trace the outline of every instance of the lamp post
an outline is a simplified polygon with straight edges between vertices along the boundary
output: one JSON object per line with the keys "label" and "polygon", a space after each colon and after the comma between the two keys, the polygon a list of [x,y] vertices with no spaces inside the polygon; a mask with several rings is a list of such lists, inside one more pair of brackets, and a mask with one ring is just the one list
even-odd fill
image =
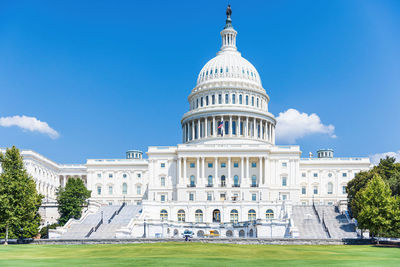
{"label": "lamp post", "polygon": [[143,237],[146,238],[146,219],[144,219],[144,233]]}

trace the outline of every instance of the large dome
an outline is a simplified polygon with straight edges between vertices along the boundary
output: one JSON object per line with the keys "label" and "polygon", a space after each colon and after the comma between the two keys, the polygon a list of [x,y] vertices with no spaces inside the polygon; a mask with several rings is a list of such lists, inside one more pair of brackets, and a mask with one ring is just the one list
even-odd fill
{"label": "large dome", "polygon": [[228,78],[230,81],[237,80],[244,80],[247,82],[257,83],[255,85],[262,86],[260,78],[258,73],[255,67],[251,63],[241,56],[240,52],[234,51],[222,51],[217,54],[217,56],[207,62],[200,72],[198,76],[197,82],[197,86],[208,81],[225,80]]}

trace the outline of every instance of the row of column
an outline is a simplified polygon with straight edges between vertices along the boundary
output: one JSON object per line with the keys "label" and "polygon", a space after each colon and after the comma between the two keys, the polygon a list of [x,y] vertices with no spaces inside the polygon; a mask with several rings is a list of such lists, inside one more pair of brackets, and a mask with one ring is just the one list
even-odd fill
{"label": "row of column", "polygon": [[[192,120],[186,122],[182,125],[183,131],[183,143],[200,139],[220,136],[253,138],[267,141],[274,144],[275,142],[275,136],[274,125],[269,121],[252,117],[234,116],[214,116],[210,117],[206,117]],[[217,129],[221,121],[223,121],[222,129]]]}
{"label": "row of column", "polygon": [[[238,158],[226,157],[195,157],[197,158],[179,157],[178,160],[177,184],[181,186],[190,185],[190,175],[188,175],[188,168],[190,168],[189,163],[194,162],[196,170],[195,175],[196,186],[205,186],[208,182],[208,178],[205,171],[206,166],[209,163],[213,163],[213,184],[217,188],[222,175],[226,175],[226,187],[231,187],[234,183],[232,174],[233,162],[238,162],[240,170],[239,184],[243,186],[251,186],[250,167],[250,162],[257,162],[257,185],[266,185],[267,175],[267,171],[270,170],[268,157],[264,156],[260,156],[258,157],[242,157]],[[220,163],[227,163],[226,168],[227,172],[221,175],[220,168]]]}

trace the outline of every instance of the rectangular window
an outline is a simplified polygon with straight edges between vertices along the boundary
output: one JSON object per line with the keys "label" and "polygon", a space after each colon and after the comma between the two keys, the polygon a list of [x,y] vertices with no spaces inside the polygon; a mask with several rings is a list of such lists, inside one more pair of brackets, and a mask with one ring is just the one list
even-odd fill
{"label": "rectangular window", "polygon": [[212,95],[212,103],[214,106],[215,102],[215,95]]}
{"label": "rectangular window", "polygon": [[238,162],[234,162],[234,168],[238,168],[239,167],[239,163]]}
{"label": "rectangular window", "polygon": [[206,104],[208,107],[209,103],[209,98],[210,97],[206,96]]}
{"label": "rectangular window", "polygon": [[101,195],[101,186],[98,186],[97,189],[97,194],[100,195]]}
{"label": "rectangular window", "polygon": [[199,104],[199,99],[196,99],[196,108],[198,108]]}
{"label": "rectangular window", "polygon": [[190,168],[195,168],[195,163],[190,163]]}
{"label": "rectangular window", "polygon": [[306,173],[303,172],[302,175],[303,179],[304,178],[306,177]]}
{"label": "rectangular window", "polygon": [[285,194],[284,194],[280,197],[282,197],[282,200],[286,200],[287,199],[287,195]]}
{"label": "rectangular window", "polygon": [[246,105],[249,105],[249,97],[250,96],[246,95]]}
{"label": "rectangular window", "polygon": [[229,102],[229,94],[225,94],[225,104],[228,104]]}
{"label": "rectangular window", "polygon": [[161,163],[161,168],[165,168],[165,163]]}
{"label": "rectangular window", "polygon": [[342,177],[347,177],[347,173],[342,173]]}
{"label": "rectangular window", "polygon": [[226,194],[225,193],[221,193],[220,195],[220,199],[221,201],[225,201],[226,199]]}
{"label": "rectangular window", "polygon": [[207,199],[208,201],[212,201],[212,194],[213,193],[209,192],[207,194]]}
{"label": "rectangular window", "polygon": [[101,178],[101,173],[98,173],[97,176],[99,178]]}
{"label": "rectangular window", "polygon": [[259,107],[259,98],[257,98],[256,102],[256,106]]}
{"label": "rectangular window", "polygon": [[235,94],[232,94],[232,104],[235,104],[236,103],[236,99]]}
{"label": "rectangular window", "polygon": [[222,163],[221,164],[221,168],[225,168],[226,167],[226,163],[224,162]]}
{"label": "rectangular window", "polygon": [[141,193],[141,186],[137,186],[137,194],[140,195]]}
{"label": "rectangular window", "polygon": [[287,177],[282,177],[282,186],[287,186]]}
{"label": "rectangular window", "polygon": [[283,168],[287,167],[287,162],[282,162],[282,167],[285,167]]}
{"label": "rectangular window", "polygon": [[222,94],[219,94],[218,97],[218,104],[222,104]]}
{"label": "rectangular window", "polygon": [[213,168],[213,163],[208,163],[208,168]]}
{"label": "rectangular window", "polygon": [[251,168],[256,168],[257,167],[257,163],[256,162],[252,162],[251,166],[253,167]]}
{"label": "rectangular window", "polygon": [[165,184],[165,177],[161,177],[160,180],[161,178],[161,186],[163,186],[164,188]]}
{"label": "rectangular window", "polygon": [[306,186],[302,186],[302,192],[301,190],[303,196],[304,195],[306,194]]}
{"label": "rectangular window", "polygon": [[203,106],[203,97],[201,97],[201,102],[200,103],[202,108]]}
{"label": "rectangular window", "polygon": [[254,106],[254,96],[252,96],[251,102],[252,100],[251,105]]}
{"label": "rectangular window", "polygon": [[257,199],[257,194],[253,193],[252,196],[252,201],[256,201]]}
{"label": "rectangular window", "polygon": [[346,190],[346,186],[342,186],[342,194],[346,194],[347,193]]}
{"label": "rectangular window", "polygon": [[242,104],[242,95],[239,95],[239,104]]}
{"label": "rectangular window", "polygon": [[314,185],[313,192],[315,195],[318,194],[318,188],[319,187],[315,186]]}
{"label": "rectangular window", "polygon": [[164,202],[166,198],[165,195],[161,195],[161,202]]}
{"label": "rectangular window", "polygon": [[113,187],[111,186],[109,186],[109,195],[112,195],[113,193]]}
{"label": "rectangular window", "polygon": [[314,173],[313,175],[316,179],[318,177],[318,173]]}
{"label": "rectangular window", "polygon": [[141,174],[139,172],[137,175],[138,178],[141,178]]}
{"label": "rectangular window", "polygon": [[113,174],[109,174],[109,178],[113,178]]}
{"label": "rectangular window", "polygon": [[189,195],[189,199],[190,201],[194,201],[194,193],[190,193]]}

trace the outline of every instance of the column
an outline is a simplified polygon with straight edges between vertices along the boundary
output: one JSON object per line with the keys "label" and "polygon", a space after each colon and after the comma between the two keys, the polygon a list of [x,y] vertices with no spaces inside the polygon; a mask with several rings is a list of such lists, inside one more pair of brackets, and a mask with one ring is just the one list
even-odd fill
{"label": "column", "polygon": [[262,166],[263,168],[262,163],[262,157],[259,157],[259,179],[258,184],[262,184],[261,183],[263,179],[262,178]]}
{"label": "column", "polygon": [[245,137],[248,137],[249,133],[248,131],[249,127],[248,128],[249,124],[249,121],[247,116],[246,119],[246,126]]}
{"label": "column", "polygon": [[184,159],[184,172],[183,176],[184,176],[182,180],[183,184],[187,183],[187,159],[186,157],[182,158]]}
{"label": "column", "polygon": [[241,183],[245,180],[244,177],[244,159],[245,158],[241,157],[241,166],[240,164],[241,172],[240,183]]}
{"label": "column", "polygon": [[253,137],[256,138],[257,138],[256,127],[256,118],[253,118]]}
{"label": "column", "polygon": [[216,129],[215,120],[215,116],[213,116],[213,123],[212,127],[213,131],[213,136],[216,137],[217,130]]}
{"label": "column", "polygon": [[268,177],[269,163],[268,158],[266,155],[264,158],[265,163],[264,170],[264,184],[266,184]]}
{"label": "column", "polygon": [[215,175],[214,180],[214,184],[217,184],[218,182],[218,159],[219,158],[215,157],[214,164]]}
{"label": "column", "polygon": [[178,159],[177,162],[178,160],[177,169],[178,169],[177,172],[177,179],[176,183],[179,184],[181,181],[181,159],[178,155]]}
{"label": "column", "polygon": [[197,184],[200,180],[200,159],[201,158],[197,157],[197,161],[196,165],[197,165],[196,171],[197,171],[196,175],[195,184]]}
{"label": "column", "polygon": [[246,178],[249,179],[250,179],[249,169],[250,163],[249,165],[250,158],[248,157],[246,157]]}
{"label": "column", "polygon": [[200,136],[200,119],[198,119],[197,122],[198,127],[197,132],[197,138],[198,136],[197,140],[198,139],[202,138]]}
{"label": "column", "polygon": [[241,130],[240,125],[241,121],[240,120],[240,116],[238,116],[237,131],[237,136],[241,136],[240,132]]}
{"label": "column", "polygon": [[228,157],[228,175],[227,184],[228,182],[230,187],[232,185],[231,172],[231,157]]}
{"label": "column", "polygon": [[274,126],[273,128],[271,124],[272,136],[272,143],[275,144],[275,133]]}
{"label": "column", "polygon": [[206,116],[205,121],[205,128],[204,126],[205,131],[203,132],[205,132],[204,137],[207,138],[208,136],[208,121]]}
{"label": "column", "polygon": [[232,136],[232,128],[233,130],[232,123],[232,116],[229,116],[229,136]]}
{"label": "column", "polygon": [[195,128],[194,125],[194,121],[193,119],[191,123],[192,133],[191,140],[194,140],[195,134],[195,130],[194,132]]}
{"label": "column", "polygon": [[202,176],[202,181],[205,181],[205,177],[206,179],[205,174],[205,157],[202,157],[202,173],[201,178]]}

